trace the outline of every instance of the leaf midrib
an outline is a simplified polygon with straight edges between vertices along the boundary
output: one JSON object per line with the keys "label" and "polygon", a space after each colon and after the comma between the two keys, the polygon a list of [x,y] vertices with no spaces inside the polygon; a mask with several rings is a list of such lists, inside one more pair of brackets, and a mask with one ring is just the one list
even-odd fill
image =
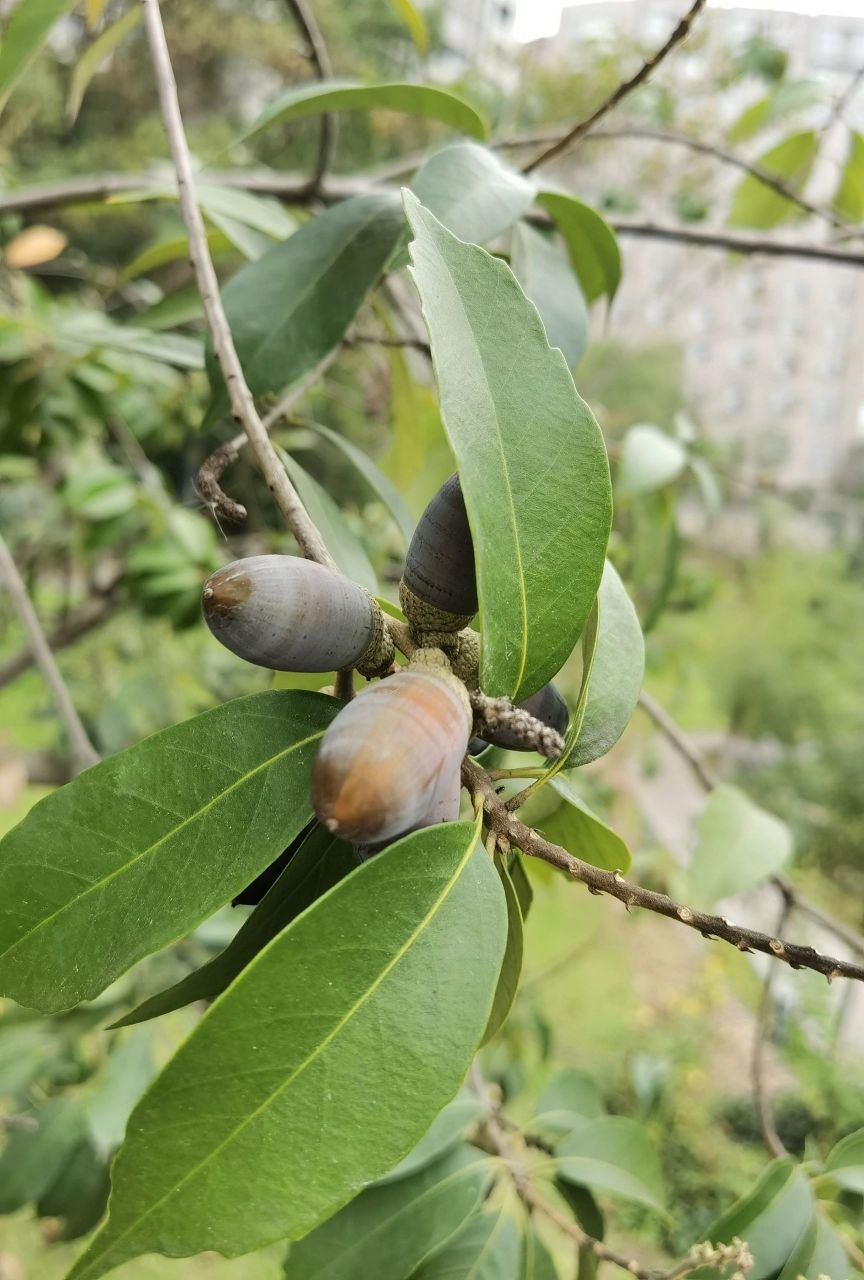
{"label": "leaf midrib", "polygon": [[43,918],[18,938],[4,951],[0,952],[0,960],[6,959],[21,945],[30,939],[40,930],[57,919],[92,893],[100,889],[118,876],[124,874],[144,858],[155,852],[161,845],[208,812],[229,795],[261,772],[287,756],[323,736],[323,729],[269,757],[251,770],[241,775],[227,787],[185,818],[132,858],[98,880],[91,883],[86,890],[64,903],[50,915]]}
{"label": "leaf midrib", "polygon": [[[109,1242],[109,1253],[175,1195],[208,1164],[213,1160],[248,1126],[267,1110],[273,1103],[317,1058],[342,1031],[374,994],[428,926],[455,885],[475,848],[478,839],[475,830],[466,848],[465,853],[426,914],[376,978],[321,1041],[282,1083],[274,1090],[214,1148],[151,1206],[113,1240]],[[274,939],[243,972],[248,973],[268,952],[278,939]],[[219,1003],[218,999],[201,1021],[205,1022]]]}

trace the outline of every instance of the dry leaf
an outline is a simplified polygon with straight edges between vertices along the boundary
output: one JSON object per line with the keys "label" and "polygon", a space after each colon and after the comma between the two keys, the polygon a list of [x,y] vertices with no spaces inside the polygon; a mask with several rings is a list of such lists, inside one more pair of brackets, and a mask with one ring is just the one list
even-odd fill
{"label": "dry leaf", "polygon": [[20,269],[36,266],[54,259],[61,253],[68,243],[66,236],[55,228],[43,225],[35,225],[25,229],[10,241],[5,250],[5,259],[7,266]]}

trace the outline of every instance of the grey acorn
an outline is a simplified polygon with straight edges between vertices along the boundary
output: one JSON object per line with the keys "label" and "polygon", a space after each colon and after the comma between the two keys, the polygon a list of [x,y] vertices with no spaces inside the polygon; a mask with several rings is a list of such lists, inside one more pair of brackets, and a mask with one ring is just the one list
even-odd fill
{"label": "grey acorn", "polygon": [[407,553],[400,594],[404,611],[410,622],[420,630],[459,631],[477,613],[478,604],[473,543],[459,477],[455,473],[442,486],[429,502],[418,523]]}

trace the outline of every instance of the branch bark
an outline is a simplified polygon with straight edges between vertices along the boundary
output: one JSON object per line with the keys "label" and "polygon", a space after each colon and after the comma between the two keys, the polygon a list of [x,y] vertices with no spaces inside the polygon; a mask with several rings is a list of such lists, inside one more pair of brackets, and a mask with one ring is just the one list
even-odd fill
{"label": "branch bark", "polygon": [[724,918],[697,910],[625,879],[618,871],[608,872],[571,855],[567,850],[547,840],[516,818],[499,796],[485,771],[467,758],[462,765],[462,780],[477,805],[482,803],[488,826],[502,842],[549,863],[586,886],[592,894],[606,893],[624,904],[627,908],[640,907],[694,929],[706,938],[716,938],[732,945],[742,952],[758,952],[782,961],[794,968],[806,968],[820,973],[827,978],[844,977],[864,981],[864,967],[825,955],[808,946],[788,942],[733,923]]}
{"label": "branch bark", "polygon": [[58,715],[67,735],[76,773],[98,763],[100,757],[90,740],[74,706],[63,678],[29,597],[12,555],[4,539],[0,535],[0,575],[4,580],[13,605],[24,628],[33,657],[50,691]]}
{"label": "branch bark", "polygon": [[316,527],[307,514],[270,441],[245,380],[221,300],[216,274],[209,251],[202,217],[196,200],[191,160],[179,106],[177,91],[158,0],[142,0],[146,29],[157,85],[162,116],[177,179],[180,206],[189,241],[189,253],[217,360],[225,382],[234,418],[247,436],[257,464],[287,525],[296,538],[305,557],[333,569],[335,565]]}
{"label": "branch bark", "polygon": [[634,75],[621,82],[603,102],[588,116],[578,122],[565,134],[550,146],[543,149],[523,167],[523,173],[531,173],[540,166],[559,156],[571,147],[632,92],[648,80],[655,70],[676,47],[687,37],[696,18],[705,4],[705,0],[694,0],[689,9],[682,17],[665,43],[646,60]]}
{"label": "branch bark", "polygon": [[[313,13],[305,0],[286,0],[286,4],[308,45],[311,60],[319,80],[328,80],[332,75],[332,67],[324,40]],[[315,193],[320,189],[322,181],[332,162],[336,137],[336,123],[334,114],[324,114],[321,119],[318,151],[315,168],[309,184],[310,192]]]}

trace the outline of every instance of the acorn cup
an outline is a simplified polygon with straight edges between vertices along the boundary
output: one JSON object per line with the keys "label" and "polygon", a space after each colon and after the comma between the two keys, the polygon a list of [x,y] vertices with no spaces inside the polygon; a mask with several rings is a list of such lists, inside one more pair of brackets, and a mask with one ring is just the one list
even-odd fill
{"label": "acorn cup", "polygon": [[[518,708],[527,711],[537,720],[564,736],[569,722],[569,710],[564,699],[555,686],[550,682],[522,702],[516,704]],[[510,750],[529,750],[533,749],[506,728],[500,728],[494,731],[484,728],[484,736],[475,742],[486,745],[493,745]],[[472,750],[471,754],[478,754]]]}
{"label": "acorn cup", "polygon": [[456,632],[467,626],[477,611],[478,603],[473,543],[459,477],[454,473],[431,499],[419,520],[407,552],[403,576],[400,586],[400,601],[406,617],[416,632]]}
{"label": "acorn cup", "polygon": [[434,821],[443,821],[458,813],[458,778],[471,730],[472,714],[465,688],[450,672],[443,655],[434,650],[419,650],[407,668],[364,690],[342,709],[325,732],[312,772],[312,805],[319,820],[333,833],[354,843],[379,845]]}
{"label": "acorn cup", "polygon": [[309,560],[283,555],[259,555],[236,561],[215,572],[206,582],[202,594],[202,612],[209,629],[220,642],[238,656],[254,664],[276,670],[299,672],[326,672],[355,666],[367,678],[384,673],[393,661],[394,650],[379,606],[363,589],[349,579]]}

